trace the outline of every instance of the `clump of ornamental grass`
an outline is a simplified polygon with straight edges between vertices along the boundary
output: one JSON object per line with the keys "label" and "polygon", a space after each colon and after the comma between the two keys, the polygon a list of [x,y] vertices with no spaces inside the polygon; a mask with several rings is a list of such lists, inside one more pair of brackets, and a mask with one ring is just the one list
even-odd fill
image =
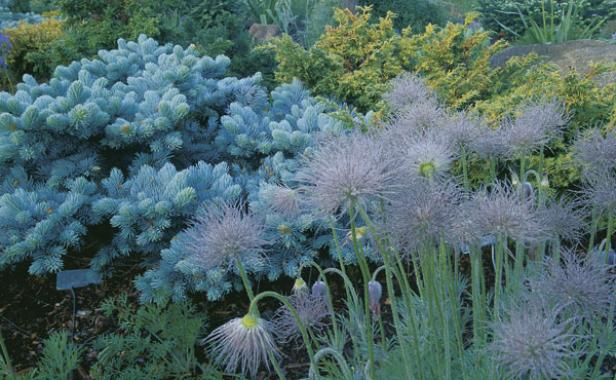
{"label": "clump of ornamental grass", "polygon": [[303,166],[298,172],[296,178],[302,185],[300,189],[309,205],[318,212],[327,215],[344,214],[354,202],[365,209],[371,201],[386,199],[396,191],[398,175],[397,164],[377,137],[354,132],[350,134],[333,138],[320,144],[309,154],[305,157]]}
{"label": "clump of ornamental grass", "polygon": [[492,325],[493,335],[493,341],[488,347],[488,351],[494,358],[498,366],[502,368],[513,378],[544,379],[558,379],[566,377],[570,371],[568,360],[576,356],[574,347],[577,337],[573,334],[574,326],[573,321],[560,319],[560,308],[548,308],[538,300],[531,300],[518,304],[510,305],[503,318]]}
{"label": "clump of ornamental grass", "polygon": [[583,135],[578,137],[574,143],[573,150],[575,160],[589,172],[595,172],[599,170],[612,169],[616,167],[616,134],[610,133],[603,135],[601,131],[595,128]]}
{"label": "clump of ornamental grass", "polygon": [[531,277],[529,281],[531,289],[553,305],[560,305],[563,313],[569,317],[590,319],[607,317],[610,312],[610,307],[615,301],[614,296],[616,289],[616,276],[612,271],[613,267],[606,263],[605,256],[589,255],[583,258],[571,250],[564,250],[561,254],[561,260],[551,257],[546,259],[543,269],[539,274]]}
{"label": "clump of ornamental grass", "polygon": [[190,253],[191,262],[205,271],[221,267],[230,270],[240,263],[248,269],[257,269],[266,264],[265,247],[271,243],[265,237],[266,228],[262,220],[255,215],[246,211],[245,203],[239,202],[237,203],[212,203],[208,204],[200,210],[190,226],[185,233],[185,242],[187,249]]}
{"label": "clump of ornamental grass", "polygon": [[252,314],[248,314],[241,318],[235,318],[217,328],[203,341],[213,362],[224,368],[227,373],[240,373],[255,378],[259,369],[264,366],[269,372],[271,368],[270,355],[276,358],[279,354],[272,334],[273,328],[271,323]]}

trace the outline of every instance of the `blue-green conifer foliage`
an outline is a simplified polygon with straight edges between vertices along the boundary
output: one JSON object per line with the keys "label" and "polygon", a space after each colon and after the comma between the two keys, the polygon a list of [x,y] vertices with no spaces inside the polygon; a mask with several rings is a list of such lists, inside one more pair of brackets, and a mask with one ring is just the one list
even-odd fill
{"label": "blue-green conifer foliage", "polygon": [[269,94],[260,84],[260,74],[241,79],[223,76],[230,63],[228,58],[200,56],[194,47],[162,45],[142,35],[135,43],[119,39],[117,50],[100,51],[96,59],[85,59],[57,68],[49,83],[39,83],[26,74],[14,94],[0,93],[0,270],[27,261],[30,273],[38,275],[63,270],[67,255],[86,255],[94,268],[111,268],[122,256],[135,255],[142,257],[148,270],[136,280],[144,301],[182,300],[191,291],[204,291],[212,299],[219,298],[240,284],[238,274],[226,267],[203,272],[187,264],[189,251],[182,245],[184,232],[199,209],[210,202],[247,201],[248,207],[264,219],[270,245],[266,250],[268,266],[250,274],[255,278],[275,279],[283,274],[293,275],[301,263],[310,259],[329,242],[326,225],[307,211],[291,216],[271,204],[271,192],[274,187],[291,186],[299,161],[321,133],[343,134],[344,124],[330,115],[331,109],[311,97],[299,82],[283,85]]}

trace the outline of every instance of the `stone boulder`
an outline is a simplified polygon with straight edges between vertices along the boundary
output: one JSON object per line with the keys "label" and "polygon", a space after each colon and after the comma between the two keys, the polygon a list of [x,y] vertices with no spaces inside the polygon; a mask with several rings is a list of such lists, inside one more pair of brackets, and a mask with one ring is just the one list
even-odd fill
{"label": "stone boulder", "polygon": [[582,73],[588,72],[591,63],[616,63],[616,44],[598,40],[577,40],[558,44],[538,44],[513,46],[504,50],[492,57],[491,64],[494,67],[499,67],[503,65],[512,57],[527,55],[533,53],[545,58],[547,62],[555,64],[564,72],[572,68]]}
{"label": "stone boulder", "polygon": [[276,25],[268,24],[263,24],[255,23],[249,28],[249,33],[254,40],[258,42],[265,42],[279,35],[280,35],[280,30]]}

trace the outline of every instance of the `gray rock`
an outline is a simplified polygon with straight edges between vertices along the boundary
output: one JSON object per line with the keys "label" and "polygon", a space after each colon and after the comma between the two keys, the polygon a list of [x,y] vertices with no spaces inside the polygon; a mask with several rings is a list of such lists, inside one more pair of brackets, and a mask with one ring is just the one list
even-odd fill
{"label": "gray rock", "polygon": [[249,33],[255,41],[260,42],[264,42],[269,40],[279,35],[280,35],[280,30],[276,25],[255,23],[249,28]]}
{"label": "gray rock", "polygon": [[499,67],[505,65],[507,61],[513,57],[520,56],[524,56],[533,53],[545,58],[545,61],[556,64],[564,73],[572,68],[582,73],[588,72],[591,63],[616,63],[616,44],[598,40],[577,40],[558,44],[538,44],[513,46],[506,49],[492,57],[491,62],[492,67]]}

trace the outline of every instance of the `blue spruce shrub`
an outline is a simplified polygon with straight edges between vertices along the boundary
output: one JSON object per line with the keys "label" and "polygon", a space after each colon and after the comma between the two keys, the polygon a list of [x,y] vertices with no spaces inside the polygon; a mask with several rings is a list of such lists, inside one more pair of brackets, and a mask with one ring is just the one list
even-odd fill
{"label": "blue spruce shrub", "polygon": [[312,98],[299,82],[283,85],[269,95],[260,84],[260,73],[248,78],[223,77],[230,60],[225,57],[200,57],[194,48],[160,44],[141,35],[137,42],[118,41],[118,50],[100,51],[97,57],[58,67],[49,83],[39,83],[26,74],[14,94],[0,93],[0,231],[0,270],[26,260],[33,275],[62,270],[65,255],[87,249],[93,267],[101,269],[123,256],[138,255],[144,258],[147,271],[136,280],[144,301],[182,300],[190,291],[205,291],[210,299],[218,299],[240,284],[238,274],[229,267],[208,267],[207,272],[188,265],[195,250],[188,250],[186,236],[199,211],[214,203],[244,202],[246,208],[263,220],[263,231],[269,247],[263,251],[268,265],[249,268],[252,278],[273,280],[284,274],[294,276],[299,266],[330,245],[329,225],[297,202],[294,180],[301,159],[321,136],[346,133],[344,123],[333,116],[334,109]]}
{"label": "blue spruce shrub", "polygon": [[[272,102],[265,107],[258,108],[243,106],[238,103],[231,103],[227,114],[222,116],[214,141],[220,156],[234,163],[233,173],[235,181],[246,191],[250,210],[264,219],[267,240],[270,244],[266,252],[267,266],[247,268],[253,277],[274,280],[282,275],[295,276],[300,265],[314,258],[321,248],[326,248],[330,241],[327,225],[300,205],[298,199],[293,200],[295,191],[284,185],[294,186],[294,175],[299,166],[299,159],[321,133],[344,133],[343,124],[327,114],[324,106],[309,96],[298,81],[283,86],[272,92]],[[161,263],[136,280],[143,301],[165,302],[170,298],[176,301],[184,300],[188,291],[206,292],[209,299],[219,299],[232,289],[241,289],[241,283],[238,273],[228,268],[214,268],[206,272],[191,264],[195,250],[190,249],[191,231],[186,230],[176,235],[168,248],[161,250]]]}
{"label": "blue spruce shrub", "polygon": [[0,236],[0,246],[3,250],[0,260],[0,267],[20,261],[26,258],[33,259],[29,271],[33,274],[39,274],[51,271],[56,271],[62,269],[62,256],[66,254],[68,249],[76,249],[80,247],[82,238],[87,232],[86,226],[91,219],[88,206],[91,201],[96,198],[96,185],[82,177],[67,182],[67,191],[61,192],[44,186],[36,187],[31,190],[19,187],[10,193],[4,194],[0,197],[0,225],[2,229]]}
{"label": "blue spruce shrub", "polygon": [[39,23],[44,19],[41,15],[31,12],[13,12],[10,7],[12,6],[15,1],[13,0],[0,0],[0,30],[11,28],[17,26],[21,22],[34,23]]}
{"label": "blue spruce shrub", "polygon": [[228,173],[227,164],[223,162],[214,166],[202,161],[179,172],[171,163],[167,163],[159,170],[147,165],[142,166],[137,174],[125,181],[121,172],[116,169],[112,170],[111,175],[101,182],[107,196],[100,199],[93,203],[94,214],[101,218],[108,218],[111,225],[121,232],[114,237],[111,245],[104,248],[96,261],[96,266],[102,266],[115,257],[132,253],[155,254],[161,251],[184,224],[187,218],[193,215],[196,208],[203,202],[220,199],[229,200],[238,198],[241,194],[242,190]]}

